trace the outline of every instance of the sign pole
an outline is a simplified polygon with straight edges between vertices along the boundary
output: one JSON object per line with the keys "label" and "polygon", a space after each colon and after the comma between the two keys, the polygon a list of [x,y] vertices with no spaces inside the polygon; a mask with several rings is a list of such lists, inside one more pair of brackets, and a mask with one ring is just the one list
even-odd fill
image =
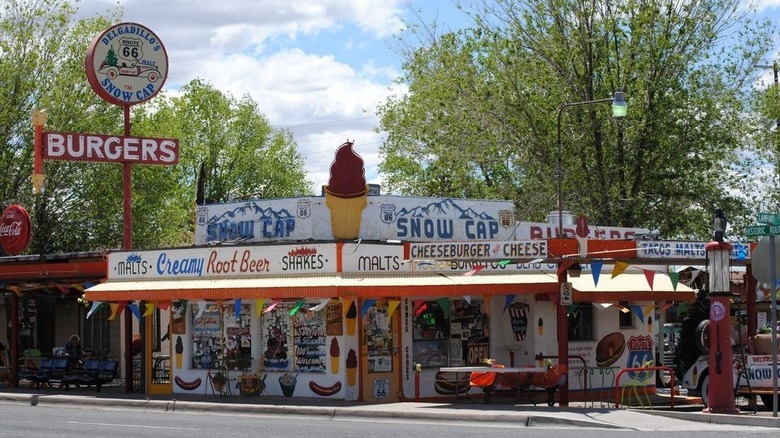
{"label": "sign pole", "polygon": [[770,302],[771,314],[771,335],[772,345],[771,349],[772,359],[773,417],[777,417],[778,411],[777,405],[778,399],[778,379],[777,374],[778,370],[777,357],[777,304],[776,293],[777,287],[775,262],[776,264],[775,236],[770,233],[769,238],[770,262],[770,273],[771,279],[770,292],[771,298]]}

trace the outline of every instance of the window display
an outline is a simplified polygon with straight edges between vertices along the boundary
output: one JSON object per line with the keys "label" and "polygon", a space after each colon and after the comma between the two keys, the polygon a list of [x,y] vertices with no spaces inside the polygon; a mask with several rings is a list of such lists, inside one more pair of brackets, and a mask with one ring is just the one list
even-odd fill
{"label": "window display", "polygon": [[438,367],[448,365],[449,323],[443,307],[439,301],[420,301],[415,303],[413,323],[413,358],[424,367]]}

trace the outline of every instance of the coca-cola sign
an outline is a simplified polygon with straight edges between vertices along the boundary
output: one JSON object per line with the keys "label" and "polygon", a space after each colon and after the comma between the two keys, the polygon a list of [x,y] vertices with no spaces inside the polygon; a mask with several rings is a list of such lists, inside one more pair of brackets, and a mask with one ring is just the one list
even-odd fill
{"label": "coca-cola sign", "polygon": [[9,206],[4,210],[0,219],[0,246],[6,255],[17,255],[25,250],[29,242],[31,234],[31,221],[28,213],[22,206],[14,204]]}

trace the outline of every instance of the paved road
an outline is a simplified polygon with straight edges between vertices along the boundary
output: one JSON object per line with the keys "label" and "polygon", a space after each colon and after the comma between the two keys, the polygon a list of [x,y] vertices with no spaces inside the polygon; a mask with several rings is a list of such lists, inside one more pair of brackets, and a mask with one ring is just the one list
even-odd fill
{"label": "paved road", "polygon": [[649,431],[710,430],[741,430],[745,428],[764,427],[780,428],[780,418],[772,417],[770,411],[755,415],[748,413],[730,415],[703,413],[700,408],[679,409],[674,411],[657,409],[649,410],[570,407],[566,408],[524,405],[499,405],[407,402],[383,404],[369,404],[352,402],[273,397],[247,398],[230,398],[176,395],[150,399],[141,394],[129,394],[65,393],[51,390],[35,392],[8,390],[0,393],[0,403],[7,404],[48,407],[68,405],[94,409],[140,410],[158,412],[176,412],[222,414],[257,414],[277,416],[315,416],[332,418],[397,419],[412,421],[452,421],[505,423],[520,424],[526,427],[579,427]]}

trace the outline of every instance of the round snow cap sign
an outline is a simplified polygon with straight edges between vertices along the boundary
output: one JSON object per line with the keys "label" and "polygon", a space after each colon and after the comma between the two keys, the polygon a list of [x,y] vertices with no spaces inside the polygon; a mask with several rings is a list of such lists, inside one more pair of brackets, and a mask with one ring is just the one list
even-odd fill
{"label": "round snow cap sign", "polygon": [[9,206],[4,210],[0,219],[0,246],[7,255],[17,255],[25,250],[29,242],[31,235],[31,221],[28,213],[22,206],[14,204]]}
{"label": "round snow cap sign", "polygon": [[168,61],[166,50],[158,36],[146,27],[135,23],[119,23],[105,30],[94,39],[88,49],[86,59],[86,72],[89,83],[98,96],[109,103],[127,106],[141,103],[151,98],[160,91],[167,77]]}

